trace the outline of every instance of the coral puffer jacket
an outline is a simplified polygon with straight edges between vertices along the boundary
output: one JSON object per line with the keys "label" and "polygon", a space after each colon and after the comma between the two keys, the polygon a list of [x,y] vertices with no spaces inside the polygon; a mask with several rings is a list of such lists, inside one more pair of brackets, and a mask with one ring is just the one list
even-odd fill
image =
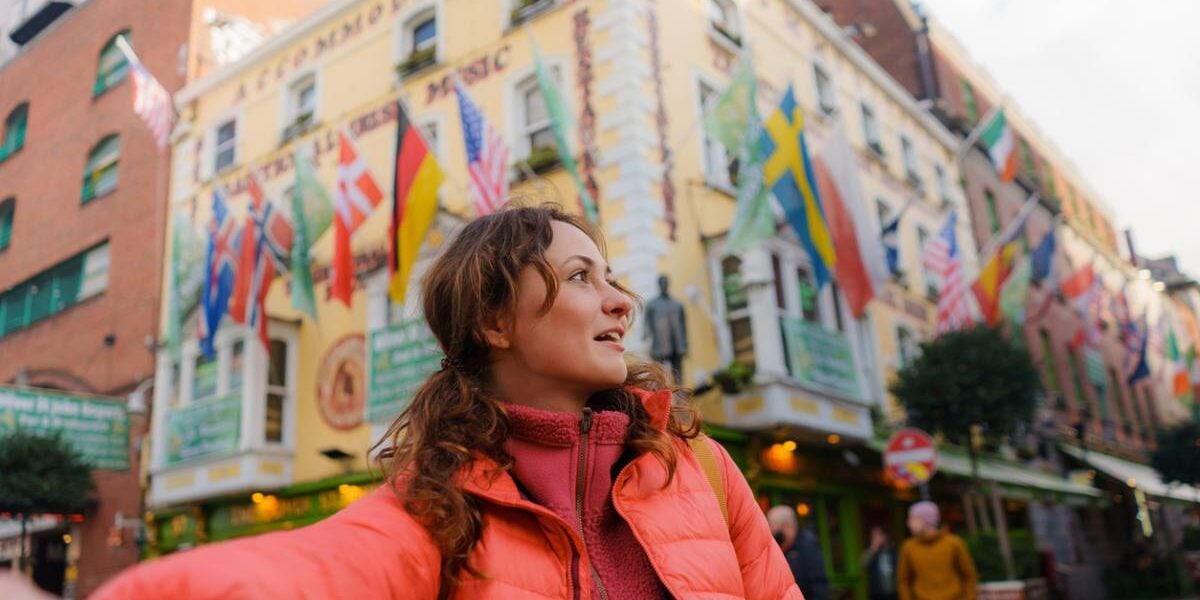
{"label": "coral puffer jacket", "polygon": [[[122,574],[98,591],[94,599],[437,598],[440,582],[440,554],[425,529],[407,513],[389,485],[381,487],[330,518],[308,527],[201,547],[140,565]],[[709,440],[718,458],[728,503],[728,527],[707,476],[684,440],[673,437],[678,457],[676,474],[666,486],[667,471],[652,454],[637,456],[621,470],[612,487],[614,505],[644,549],[662,583],[674,598],[803,599],[744,477],[721,446]],[[590,598],[589,569],[587,550],[575,528],[546,508],[523,498],[510,475],[489,476],[496,464],[481,458],[463,479],[465,489],[478,500],[485,526],[469,562],[488,577],[480,579],[466,575],[452,598]],[[655,427],[665,429],[671,398],[670,392],[640,394]]]}

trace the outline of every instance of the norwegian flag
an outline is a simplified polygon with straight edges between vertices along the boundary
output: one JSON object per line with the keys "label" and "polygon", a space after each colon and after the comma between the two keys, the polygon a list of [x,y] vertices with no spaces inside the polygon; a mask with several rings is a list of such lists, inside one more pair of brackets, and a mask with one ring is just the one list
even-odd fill
{"label": "norwegian flag", "polygon": [[249,232],[248,238],[253,247],[250,251],[243,251],[243,262],[239,274],[239,289],[245,296],[240,299],[245,324],[256,331],[265,349],[269,352],[269,340],[267,336],[267,321],[265,311],[265,299],[275,274],[285,272],[294,232],[291,221],[267,199],[256,174],[251,173],[248,189],[251,196],[246,227]]}
{"label": "norwegian flag", "polygon": [[227,309],[237,273],[237,255],[239,250],[240,232],[234,220],[228,213],[223,193],[219,190],[214,190],[212,200],[212,218],[209,225],[209,237],[206,250],[206,274],[203,281],[202,298],[202,313],[198,322],[198,332],[201,350],[204,355],[211,358],[215,355],[214,341],[221,320]]}
{"label": "norwegian flag", "polygon": [[495,212],[505,203],[508,189],[507,173],[509,156],[509,150],[502,138],[490,124],[486,122],[478,106],[473,103],[460,83],[456,83],[455,88],[459,107],[470,178],[470,188],[477,214],[481,216]]}
{"label": "norwegian flag", "polygon": [[339,158],[337,187],[334,202],[335,213],[334,226],[335,232],[331,282],[329,296],[334,299],[341,300],[346,306],[350,305],[354,277],[350,241],[352,235],[383,198],[383,194],[363,159],[344,130],[339,135]]}
{"label": "norwegian flag", "polygon": [[922,255],[922,263],[926,268],[940,277],[941,285],[937,306],[937,319],[936,332],[940,334],[964,328],[970,325],[973,321],[969,303],[968,288],[963,276],[963,268],[961,255],[958,250],[956,232],[957,214],[952,212],[938,235],[927,242]]}
{"label": "norwegian flag", "polygon": [[122,36],[118,36],[117,44],[129,63],[130,72],[133,82],[133,110],[145,121],[151,132],[160,151],[167,147],[170,133],[175,122],[175,112],[170,94],[145,67]]}

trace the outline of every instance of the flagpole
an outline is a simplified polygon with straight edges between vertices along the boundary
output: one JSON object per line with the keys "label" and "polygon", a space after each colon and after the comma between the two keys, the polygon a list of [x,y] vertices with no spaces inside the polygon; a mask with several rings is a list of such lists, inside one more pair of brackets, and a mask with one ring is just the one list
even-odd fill
{"label": "flagpole", "polygon": [[997,105],[988,112],[984,119],[980,120],[959,145],[955,153],[955,161],[961,163],[972,146],[981,135],[988,124],[1002,110],[1001,106]]}
{"label": "flagpole", "polygon": [[1036,192],[1028,196],[1025,202],[1013,220],[1002,230],[991,237],[981,250],[979,254],[981,258],[988,258],[996,252],[1001,240],[1005,239],[1013,235],[1019,228],[1023,227],[1025,222],[1036,206],[1037,203],[1040,198]]}

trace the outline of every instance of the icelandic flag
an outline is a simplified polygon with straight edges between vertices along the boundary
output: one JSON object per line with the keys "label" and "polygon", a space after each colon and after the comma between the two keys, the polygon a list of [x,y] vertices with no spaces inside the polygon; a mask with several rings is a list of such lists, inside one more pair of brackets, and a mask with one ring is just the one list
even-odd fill
{"label": "icelandic flag", "polygon": [[214,340],[222,318],[226,312],[236,277],[239,240],[237,225],[229,214],[224,197],[220,190],[214,190],[212,200],[212,216],[209,227],[209,237],[206,250],[206,264],[202,295],[202,314],[199,321],[200,333],[200,349],[206,357],[211,358],[215,355]]}

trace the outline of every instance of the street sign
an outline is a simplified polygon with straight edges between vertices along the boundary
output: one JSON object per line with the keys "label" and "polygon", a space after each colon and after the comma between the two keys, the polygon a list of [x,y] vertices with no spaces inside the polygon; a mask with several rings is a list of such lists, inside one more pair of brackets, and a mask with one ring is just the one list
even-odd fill
{"label": "street sign", "polygon": [[932,478],[937,469],[937,452],[933,439],[921,429],[907,428],[896,433],[889,439],[883,457],[885,469],[892,479],[908,487],[924,484]]}
{"label": "street sign", "polygon": [[442,356],[437,343],[423,316],[416,316],[370,333],[368,348],[369,383],[366,406],[366,419],[373,423],[390,422],[409,404],[414,394],[427,378],[438,370]]}

